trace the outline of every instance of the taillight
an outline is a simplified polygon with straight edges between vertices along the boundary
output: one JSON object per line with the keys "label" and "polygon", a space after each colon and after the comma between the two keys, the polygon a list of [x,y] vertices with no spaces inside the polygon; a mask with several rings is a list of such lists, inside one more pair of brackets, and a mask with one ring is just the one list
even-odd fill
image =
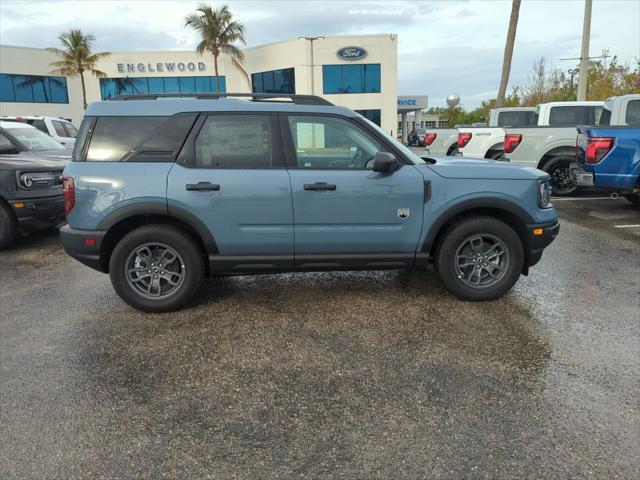
{"label": "taillight", "polygon": [[504,138],[504,153],[512,153],[521,142],[522,138],[522,134],[506,134]]}
{"label": "taillight", "polygon": [[74,177],[62,177],[62,188],[65,214],[68,215],[75,206],[75,196]]}
{"label": "taillight", "polygon": [[428,133],[425,135],[425,139],[424,142],[426,146],[428,146],[432,144],[436,138],[437,137],[437,133]]}
{"label": "taillight", "polygon": [[601,161],[607,154],[611,149],[614,142],[614,138],[610,137],[602,137],[598,138],[594,137],[595,138],[588,138],[585,162],[591,164],[595,164]]}
{"label": "taillight", "polygon": [[468,144],[472,137],[472,133],[468,132],[458,133],[458,148],[462,148]]}

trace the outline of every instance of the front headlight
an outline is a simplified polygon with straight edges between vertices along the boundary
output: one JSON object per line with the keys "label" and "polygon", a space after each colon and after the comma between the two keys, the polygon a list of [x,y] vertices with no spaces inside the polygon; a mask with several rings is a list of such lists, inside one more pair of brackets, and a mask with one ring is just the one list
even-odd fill
{"label": "front headlight", "polygon": [[538,203],[540,208],[550,208],[553,206],[551,202],[552,187],[550,182],[551,181],[548,180],[539,182],[538,195]]}

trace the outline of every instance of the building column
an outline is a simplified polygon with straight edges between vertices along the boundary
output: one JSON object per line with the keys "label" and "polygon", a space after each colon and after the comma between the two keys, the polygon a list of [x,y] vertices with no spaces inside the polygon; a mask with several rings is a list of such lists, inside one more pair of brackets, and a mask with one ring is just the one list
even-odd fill
{"label": "building column", "polygon": [[421,126],[422,109],[418,109],[420,110],[415,110],[414,114],[415,116],[415,126],[416,128],[420,128]]}
{"label": "building column", "polygon": [[402,144],[406,144],[408,140],[408,124],[407,122],[408,112],[402,112],[401,116],[402,116],[401,124],[402,132]]}

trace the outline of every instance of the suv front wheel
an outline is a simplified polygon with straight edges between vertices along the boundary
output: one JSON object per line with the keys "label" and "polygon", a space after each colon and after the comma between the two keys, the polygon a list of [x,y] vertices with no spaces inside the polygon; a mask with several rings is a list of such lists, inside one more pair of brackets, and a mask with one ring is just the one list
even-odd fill
{"label": "suv front wheel", "polygon": [[157,224],[143,226],[130,232],[121,239],[114,249],[110,259],[109,268],[112,285],[120,297],[134,308],[147,312],[160,312],[176,310],[187,304],[198,290],[204,277],[204,264],[200,249],[193,239],[176,228],[166,225]]}
{"label": "suv front wheel", "polygon": [[450,292],[459,298],[469,300],[492,300],[498,298],[511,289],[518,279],[522,271],[524,260],[524,252],[522,244],[517,234],[510,226],[494,217],[471,217],[452,225],[445,233],[436,254],[436,264],[441,280]]}

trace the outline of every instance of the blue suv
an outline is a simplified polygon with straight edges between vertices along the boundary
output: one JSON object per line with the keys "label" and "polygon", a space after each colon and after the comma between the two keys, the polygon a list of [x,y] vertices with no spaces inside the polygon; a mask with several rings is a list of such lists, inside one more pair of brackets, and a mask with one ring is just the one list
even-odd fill
{"label": "blue suv", "polygon": [[71,162],[64,170],[63,189],[68,224],[60,230],[66,252],[86,265],[109,274],[115,291],[130,305],[143,311],[166,311],[181,308],[196,294],[203,279],[208,276],[302,271],[423,268],[433,261],[445,286],[460,299],[488,300],[500,297],[537,261],[559,231],[558,215],[550,202],[549,175],[536,169],[502,162],[419,157],[359,114],[318,97],[298,95],[220,94],[122,96],[89,105],[82,123]]}

